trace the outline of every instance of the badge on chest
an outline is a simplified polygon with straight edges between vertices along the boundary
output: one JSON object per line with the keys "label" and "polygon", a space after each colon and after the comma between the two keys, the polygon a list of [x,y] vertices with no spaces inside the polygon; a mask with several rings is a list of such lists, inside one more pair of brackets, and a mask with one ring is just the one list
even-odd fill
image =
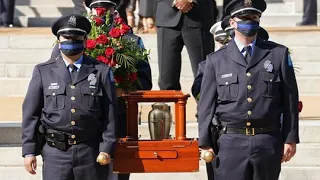
{"label": "badge on chest", "polygon": [[266,60],[264,63],[263,67],[264,67],[267,72],[272,72],[273,70],[273,65],[271,61],[270,60]]}
{"label": "badge on chest", "polygon": [[97,76],[94,74],[92,73],[88,76],[89,88],[94,88],[92,89],[96,88],[97,82]]}

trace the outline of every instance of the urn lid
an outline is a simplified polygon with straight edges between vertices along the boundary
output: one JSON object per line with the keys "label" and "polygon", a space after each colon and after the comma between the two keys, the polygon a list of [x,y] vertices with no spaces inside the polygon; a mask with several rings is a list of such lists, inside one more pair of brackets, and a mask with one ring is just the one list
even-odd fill
{"label": "urn lid", "polygon": [[157,102],[159,103],[155,103],[152,105],[152,109],[157,109],[168,110],[169,108],[169,106],[168,105],[164,103],[161,103]]}

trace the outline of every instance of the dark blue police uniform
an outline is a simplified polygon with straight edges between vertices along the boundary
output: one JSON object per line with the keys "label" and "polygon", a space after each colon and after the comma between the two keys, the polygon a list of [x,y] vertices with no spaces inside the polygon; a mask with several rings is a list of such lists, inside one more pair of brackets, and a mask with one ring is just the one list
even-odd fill
{"label": "dark blue police uniform", "polygon": [[[137,85],[137,90],[151,90],[152,88],[151,68],[149,63],[147,59],[144,61],[140,61],[137,65],[137,76],[141,85]],[[126,130],[127,126],[126,117],[126,105],[125,100],[121,97],[117,97],[117,116],[116,129],[115,127],[116,133],[116,138],[122,138],[126,136]],[[89,8],[96,7],[100,7],[113,8],[117,3],[118,5],[118,0],[105,0],[101,1],[93,0],[87,0],[86,3]],[[111,162],[109,166],[108,180],[128,180],[131,174],[119,174],[113,173],[113,163]],[[136,35],[131,32],[123,36],[124,39],[129,39],[137,43],[135,44],[141,48],[145,48],[142,39]],[[52,51],[51,58],[53,59],[60,55],[60,52],[57,44]]]}
{"label": "dark blue police uniform", "polygon": [[[116,106],[116,99],[115,88],[111,68],[104,64],[90,57],[83,55],[73,64],[77,68],[75,77],[72,76],[75,71],[72,71],[60,54],[57,58],[52,58],[48,61],[35,66],[33,74],[23,106],[22,141],[22,156],[38,155],[40,151],[44,161],[43,168],[43,179],[46,180],[99,180],[106,177],[108,170],[108,166],[102,166],[95,161],[100,152],[104,152],[112,155],[116,139],[115,134]],[[78,15],[72,15],[58,19],[54,24],[52,28],[53,33],[57,36],[84,36],[89,33],[91,28],[90,23],[85,17]],[[37,140],[37,135],[39,132],[37,124],[42,124],[41,128],[45,136],[45,143],[43,147]],[[65,49],[72,49],[73,45],[65,45]]]}
{"label": "dark blue police uniform", "polygon": [[[215,165],[215,179],[220,180],[246,180],[250,179],[257,180],[274,180],[278,179],[281,168],[281,161],[283,150],[283,143],[299,143],[298,128],[298,90],[293,67],[290,56],[286,47],[273,42],[262,40],[258,37],[251,45],[252,50],[250,62],[245,60],[244,55],[243,48],[236,39],[231,41],[216,52],[207,56],[205,69],[201,86],[199,106],[199,147],[211,147],[209,127],[210,128],[214,115],[223,126],[222,134],[218,141],[219,150]],[[250,8],[250,10],[258,9],[262,12],[265,5],[264,1],[250,1],[249,5],[245,5],[245,8]],[[243,3],[248,1],[235,0],[233,6],[233,10],[240,12],[243,7]],[[280,117],[283,113],[283,118],[282,131],[280,131]],[[255,4],[253,3],[264,3],[264,4]]]}

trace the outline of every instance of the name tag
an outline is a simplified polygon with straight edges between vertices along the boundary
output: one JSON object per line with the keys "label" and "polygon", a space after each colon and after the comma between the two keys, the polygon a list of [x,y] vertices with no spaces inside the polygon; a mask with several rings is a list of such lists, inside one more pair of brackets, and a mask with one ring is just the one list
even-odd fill
{"label": "name tag", "polygon": [[95,89],[97,87],[95,86],[89,86],[89,88]]}
{"label": "name tag", "polygon": [[55,90],[60,88],[60,86],[49,86],[48,89]]}
{"label": "name tag", "polygon": [[57,86],[59,84],[57,83],[51,83],[51,86]]}
{"label": "name tag", "polygon": [[228,73],[230,74],[224,74],[223,73],[222,78],[225,78],[232,77],[232,73]]}

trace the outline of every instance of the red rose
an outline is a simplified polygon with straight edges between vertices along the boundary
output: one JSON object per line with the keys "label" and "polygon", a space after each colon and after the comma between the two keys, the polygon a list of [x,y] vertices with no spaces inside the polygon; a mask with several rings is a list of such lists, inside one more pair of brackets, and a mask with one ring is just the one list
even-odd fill
{"label": "red rose", "polygon": [[104,34],[100,35],[96,40],[97,44],[107,44],[108,43],[108,39],[106,35]]}
{"label": "red rose", "polygon": [[127,24],[122,24],[121,27],[120,31],[121,35],[123,35],[127,33],[131,30],[130,26],[126,25]]}
{"label": "red rose", "polygon": [[86,48],[91,50],[95,48],[96,46],[96,41],[91,39],[88,39],[86,42]]}
{"label": "red rose", "polygon": [[137,74],[135,71],[133,74],[132,72],[129,76],[130,83],[131,82],[133,82],[137,80]]}
{"label": "red rose", "polygon": [[116,83],[120,83],[124,82],[125,78],[122,76],[118,75],[114,75],[114,79]]}
{"label": "red rose", "polygon": [[104,64],[109,64],[110,60],[104,56],[100,55],[96,58],[96,59],[101,62],[106,63]]}
{"label": "red rose", "polygon": [[94,19],[97,26],[99,26],[103,24],[104,22],[105,21],[100,18],[96,18]]}
{"label": "red rose", "polygon": [[120,29],[116,28],[112,28],[110,32],[109,33],[110,36],[114,38],[116,38],[120,37],[121,34]]}
{"label": "red rose", "polygon": [[114,53],[115,51],[112,47],[108,47],[107,49],[106,47],[105,54],[107,57],[111,57]]}
{"label": "red rose", "polygon": [[303,108],[303,104],[302,101],[299,101],[298,104],[298,111],[301,112]]}
{"label": "red rose", "polygon": [[116,17],[118,18],[114,18],[116,19],[114,20],[116,24],[121,24],[125,22],[121,17]]}
{"label": "red rose", "polygon": [[100,17],[105,15],[107,10],[106,8],[100,8],[102,7],[98,8],[94,8],[96,11],[98,16]]}

